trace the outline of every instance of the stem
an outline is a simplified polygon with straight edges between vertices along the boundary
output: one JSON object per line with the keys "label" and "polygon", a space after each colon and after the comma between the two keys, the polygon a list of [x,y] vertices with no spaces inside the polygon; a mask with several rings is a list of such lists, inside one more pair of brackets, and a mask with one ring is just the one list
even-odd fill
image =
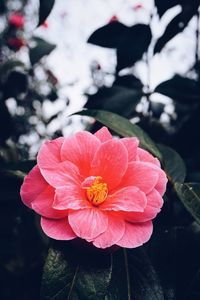
{"label": "stem", "polygon": [[196,64],[198,63],[199,59],[199,37],[200,33],[199,24],[200,18],[200,14],[199,9],[196,14],[197,18],[197,21],[196,26],[197,24],[196,31],[196,43],[195,56],[195,60]]}
{"label": "stem", "polygon": [[125,264],[126,273],[127,281],[127,290],[128,296],[127,300],[131,300],[131,293],[130,282],[130,278],[128,265],[128,261],[126,249],[123,249]]}
{"label": "stem", "polygon": [[74,276],[72,282],[72,284],[71,284],[67,299],[68,300],[70,299],[73,288],[75,283],[76,279],[79,269],[79,265],[77,265]]}
{"label": "stem", "polygon": [[[150,52],[151,49],[152,51],[151,47],[149,47],[146,54],[146,62],[147,72],[147,76],[146,81],[147,79],[146,86],[146,98],[148,105],[147,112],[147,116],[148,114],[150,118],[151,112],[151,106],[150,93],[151,79],[150,74],[151,76],[150,62],[151,56],[152,58],[152,54],[151,52],[153,51]],[[151,28],[152,21],[154,13],[154,11],[152,11],[150,15],[149,26]]]}

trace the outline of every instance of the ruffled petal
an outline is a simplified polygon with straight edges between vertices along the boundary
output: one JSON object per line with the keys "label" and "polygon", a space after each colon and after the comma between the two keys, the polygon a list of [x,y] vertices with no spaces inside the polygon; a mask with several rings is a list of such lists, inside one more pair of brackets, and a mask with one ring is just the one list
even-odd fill
{"label": "ruffled petal", "polygon": [[49,219],[42,217],[41,220],[41,226],[45,234],[50,237],[56,240],[70,240],[76,238],[76,236],[69,224],[68,221],[67,217],[61,219],[55,220]]}
{"label": "ruffled petal", "polygon": [[56,193],[55,198],[53,205],[53,207],[59,210],[68,209],[77,210],[87,208],[91,208],[92,206],[92,204],[88,201],[85,199],[85,195],[83,190],[75,185],[70,185],[56,189]]}
{"label": "ruffled petal", "polygon": [[151,221],[146,221],[148,222],[140,223],[132,223],[126,222],[125,225],[125,231],[123,237],[117,242],[115,243],[119,246],[126,248],[135,248],[142,245],[143,244],[149,240],[152,234],[153,230],[153,226]]}
{"label": "ruffled petal", "polygon": [[143,222],[148,221],[154,219],[159,212],[163,204],[163,200],[160,194],[155,189],[145,197],[147,197],[147,205],[144,211],[145,212],[127,212],[123,213],[124,219],[127,221],[135,223],[138,222]]}
{"label": "ruffled petal", "polygon": [[90,174],[92,176],[100,176],[103,178],[103,182],[107,183],[109,192],[110,192],[118,185],[126,171],[128,163],[128,155],[127,151],[125,147],[120,141],[116,140],[109,140],[101,145],[95,154],[94,158],[92,162]]}
{"label": "ruffled petal", "polygon": [[125,231],[125,222],[122,218],[114,216],[115,215],[109,215],[108,218],[108,226],[106,231],[98,236],[98,237],[94,239],[93,243],[96,247],[104,249],[110,247],[118,242],[122,237]]}
{"label": "ruffled petal", "polygon": [[155,189],[159,192],[161,196],[163,196],[166,190],[167,183],[168,181],[167,177],[165,173],[162,169],[160,169],[159,174],[159,178],[157,183],[155,187]]}
{"label": "ruffled petal", "polygon": [[56,168],[59,163],[61,162],[61,158],[60,153],[61,147],[64,141],[64,139],[65,138],[62,137],[49,141],[44,142],[40,149],[38,153],[37,160],[39,168],[41,169],[45,168],[46,169]]}
{"label": "ruffled petal", "polygon": [[143,212],[146,206],[147,200],[145,194],[135,187],[127,187],[120,190],[119,190],[113,194],[108,196],[104,203],[100,206],[101,210],[125,211],[128,211]]}
{"label": "ruffled petal", "polygon": [[37,165],[29,172],[29,174],[25,176],[24,181],[21,187],[20,192],[21,197],[24,204],[30,208],[32,208],[31,204],[33,200],[35,200],[38,196],[40,194],[48,187],[48,183],[46,182],[42,176],[40,171]]}
{"label": "ruffled petal", "polygon": [[75,185],[80,186],[81,182],[84,179],[80,176],[79,171],[79,169],[72,163],[68,161],[64,161],[66,162],[59,163],[55,169],[50,169],[46,168],[41,170],[41,172],[43,176],[48,183],[55,188],[58,188],[63,186],[67,186],[71,184]]}
{"label": "ruffled petal", "polygon": [[101,143],[98,138],[88,132],[84,131],[76,134],[72,137],[65,139],[65,140],[62,146],[61,153],[61,157],[62,161],[69,161],[78,166],[79,170],[80,170],[80,174],[87,178],[90,169],[90,165],[93,159],[94,155]]}
{"label": "ruffled petal", "polygon": [[69,223],[76,235],[80,237],[81,238],[88,240],[92,240],[102,233],[106,231],[108,226],[108,218],[106,214],[102,212],[97,208],[92,208],[88,209],[85,209],[77,211],[70,211],[69,214]]}
{"label": "ruffled petal", "polygon": [[58,218],[62,218],[67,215],[67,212],[65,211],[61,211],[55,210],[52,206],[54,199],[55,190],[50,186],[46,186],[48,187],[42,192],[32,201],[31,205],[32,209],[38,213],[39,214],[47,218],[58,219]]}
{"label": "ruffled petal", "polygon": [[128,152],[128,160],[129,162],[137,160],[136,159],[138,146],[139,144],[139,140],[135,137],[131,137],[133,138],[122,138],[121,141],[124,145],[126,148]]}
{"label": "ruffled petal", "polygon": [[154,165],[150,163],[137,161],[135,162],[129,163],[127,170],[123,178],[119,188],[121,188],[125,186],[135,186],[137,187],[146,194],[147,194],[153,190],[158,181],[160,169]]}
{"label": "ruffled petal", "polygon": [[112,135],[111,134],[107,128],[108,127],[103,126],[102,128],[95,133],[94,134],[101,142],[105,142],[111,139],[112,139]]}
{"label": "ruffled petal", "polygon": [[143,149],[139,148],[137,150],[138,157],[140,161],[153,163],[154,164],[158,166],[159,167],[160,167],[160,163],[158,159],[152,156],[150,153]]}

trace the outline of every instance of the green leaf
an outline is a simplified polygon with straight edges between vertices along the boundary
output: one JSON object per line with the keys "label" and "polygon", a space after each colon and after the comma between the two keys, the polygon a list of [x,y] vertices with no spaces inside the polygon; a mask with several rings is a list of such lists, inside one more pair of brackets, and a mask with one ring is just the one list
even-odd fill
{"label": "green leaf", "polygon": [[135,111],[135,108],[141,99],[142,95],[142,91],[140,87],[140,89],[132,89],[120,86],[113,86],[109,88],[107,87],[100,88],[96,94],[89,96],[87,103],[85,105],[86,108],[91,109],[100,109],[116,113],[126,117],[130,117]]}
{"label": "green leaf", "polygon": [[172,20],[167,26],[164,33],[163,34],[158,40],[155,45],[154,52],[154,54],[160,52],[162,49],[166,44],[168,42],[179,33],[183,31],[185,29],[189,22],[192,18],[198,11],[198,9],[200,2],[199,0],[190,0],[190,2],[183,0],[181,4],[181,8],[182,8],[181,12],[175,16]]}
{"label": "green leaf", "polygon": [[149,26],[145,24],[137,24],[130,27],[128,27],[128,28],[122,37],[120,41],[119,45],[117,45],[117,71],[119,71],[127,67],[130,67],[134,65],[138,60],[142,59],[143,54],[146,52],[150,44],[152,36],[151,30]]}
{"label": "green leaf", "polygon": [[168,80],[161,83],[155,88],[154,92],[163,94],[164,95],[169,97],[178,102],[183,103],[194,103],[199,102],[200,94],[200,88],[198,82],[193,79],[186,78],[179,75],[175,75],[174,77]]}
{"label": "green leaf", "polygon": [[58,246],[62,243],[57,243],[56,247],[50,248],[44,269],[41,291],[41,300],[57,300],[78,299],[85,300],[89,299],[100,300],[104,298],[108,291],[108,287],[111,279],[112,264],[110,254],[106,255],[100,251],[95,256],[92,254],[83,252],[79,252],[73,247],[69,243],[65,242],[65,246],[63,247]]}
{"label": "green leaf", "polygon": [[129,300],[133,299],[152,300],[163,300],[164,298],[162,289],[158,278],[156,272],[153,267],[147,255],[144,250],[140,246],[140,248],[128,250],[124,249],[116,252],[113,256],[113,268],[112,279],[110,287],[109,293],[106,299],[113,300],[119,300],[124,299]]}
{"label": "green leaf", "polygon": [[120,41],[120,40],[124,34],[128,29],[129,28],[125,25],[119,22],[111,22],[99,28],[95,31],[92,34],[89,38],[87,42],[98,46],[109,48],[116,48]]}
{"label": "green leaf", "polygon": [[55,1],[56,0],[40,0],[39,13],[39,19],[38,26],[39,26],[44,23],[44,22],[49,15],[54,5]]}
{"label": "green leaf", "polygon": [[37,39],[35,36],[34,41],[36,42],[36,46],[30,49],[30,60],[32,65],[36,64],[42,58],[47,55],[48,55],[55,49],[56,45],[49,43],[42,39],[37,37]]}
{"label": "green leaf", "polygon": [[179,183],[175,183],[175,190],[177,193],[180,199],[185,207],[199,224],[200,224],[200,184],[198,183],[182,183],[184,184]]}
{"label": "green leaf", "polygon": [[92,117],[103,124],[111,129],[118,134],[124,137],[130,137],[134,136],[139,138],[141,147],[149,151],[161,160],[162,158],[160,151],[158,149],[150,137],[138,126],[134,124],[133,124],[127,119],[116,114],[107,111],[99,110],[85,110],[75,113],[75,114]]}
{"label": "green leaf", "polygon": [[167,146],[161,144],[157,144],[157,146],[160,151],[162,155],[162,161],[164,168],[169,180],[174,184],[176,182],[178,182],[183,183],[185,179],[186,175],[186,168],[183,160],[177,152],[171,148]]}

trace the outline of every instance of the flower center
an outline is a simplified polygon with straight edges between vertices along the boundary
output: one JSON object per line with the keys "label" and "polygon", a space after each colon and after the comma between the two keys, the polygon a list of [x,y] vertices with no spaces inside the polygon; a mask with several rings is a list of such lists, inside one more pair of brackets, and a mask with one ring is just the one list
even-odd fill
{"label": "flower center", "polygon": [[[86,194],[89,201],[92,202],[93,205],[97,206],[104,202],[106,198],[108,193],[108,189],[107,184],[102,182],[102,178],[101,176],[97,176],[95,177],[91,176],[86,179],[82,187],[86,189]],[[89,187],[88,185],[89,183]]]}

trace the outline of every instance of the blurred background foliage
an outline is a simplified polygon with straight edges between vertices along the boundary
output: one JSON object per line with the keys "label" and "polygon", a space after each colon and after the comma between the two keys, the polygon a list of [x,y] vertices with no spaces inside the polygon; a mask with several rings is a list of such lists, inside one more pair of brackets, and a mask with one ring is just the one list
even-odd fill
{"label": "blurred background foliage", "polygon": [[[130,26],[123,24],[115,14],[109,22],[92,33],[87,42],[98,47],[114,49],[116,53],[116,66],[113,74],[106,74],[97,60],[90,67],[92,81],[84,95],[85,99],[84,110],[79,114],[93,117],[97,120],[88,122],[87,129],[94,133],[103,124],[109,126],[119,136],[135,135],[140,137],[142,146],[160,158],[169,179],[164,208],[154,223],[155,231],[151,241],[140,250],[128,251],[133,299],[191,299],[200,299],[199,280],[200,262],[199,258],[200,242],[200,117],[200,60],[199,37],[200,30],[199,17],[200,0],[172,0],[168,1],[156,0],[149,17],[149,24],[137,23]],[[48,129],[54,120],[59,121],[63,112],[57,110],[48,118],[45,113],[45,101],[55,102],[59,97],[60,84],[54,73],[46,63],[46,57],[54,51],[56,45],[33,34],[29,24],[46,27],[46,20],[54,5],[54,0],[40,0],[35,10],[31,12],[29,0],[1,0],[0,5],[0,170],[0,196],[1,206],[0,219],[1,237],[0,258],[0,299],[39,300],[42,270],[50,241],[41,232],[38,218],[21,204],[19,191],[24,175],[35,165],[35,159],[31,160],[30,149],[35,142],[38,146],[45,139],[51,139],[62,135],[65,126],[70,126],[70,119],[51,133]],[[194,63],[184,75],[176,74],[171,78],[159,84],[152,90],[150,85],[151,75],[150,63],[154,56],[161,54],[167,43],[186,29],[190,21],[195,21],[195,51],[187,56],[194,56]],[[114,255],[113,277],[110,283],[105,275],[109,293],[105,295],[87,297],[87,288],[84,292],[84,297],[79,296],[86,287],[78,287],[72,299],[132,299],[127,296],[127,284],[121,262],[121,252]],[[55,278],[51,291],[49,276],[43,278],[41,299],[66,299],[67,290],[65,281],[60,282],[60,278]],[[155,38],[152,32],[152,24],[155,20],[162,20],[171,8],[179,5],[179,13],[167,24],[163,33],[159,38]],[[67,255],[63,258],[57,244],[50,252],[46,263],[45,274],[52,271],[48,266],[48,261],[56,258],[58,262],[56,266],[59,270],[59,263],[65,265],[71,254]],[[135,64],[142,60],[146,64],[147,80],[141,80],[135,71]],[[166,109],[167,102],[163,96],[167,96],[173,107],[173,113],[169,113]],[[73,272],[69,274],[66,266],[67,280],[73,280]],[[107,84],[106,79],[107,75],[112,75],[111,83]],[[66,94],[65,104],[66,110],[70,102]],[[139,3],[133,9],[140,9],[143,5]],[[122,282],[122,290],[115,289]],[[158,101],[152,101],[156,93]],[[106,266],[106,273],[111,270]],[[98,276],[91,271],[91,276]],[[84,269],[81,274],[85,276]]]}

